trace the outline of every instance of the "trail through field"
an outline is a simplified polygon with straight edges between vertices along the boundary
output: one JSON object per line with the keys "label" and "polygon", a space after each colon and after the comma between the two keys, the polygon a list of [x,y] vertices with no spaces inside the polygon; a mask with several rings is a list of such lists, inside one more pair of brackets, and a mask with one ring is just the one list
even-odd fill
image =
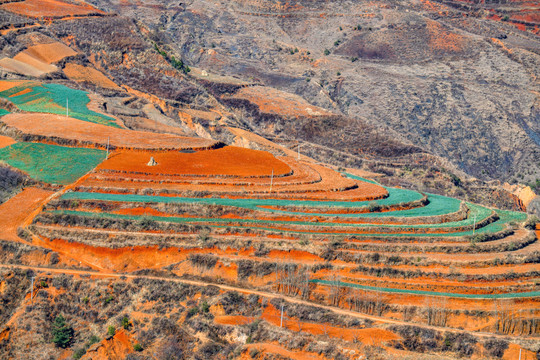
{"label": "trail through field", "polygon": [[417,326],[443,332],[460,333],[467,333],[478,337],[487,338],[493,337],[507,340],[513,338],[537,340],[537,337],[503,335],[480,332],[474,332],[452,328],[424,325],[420,325],[399,320],[395,320],[376,316],[363,314],[348,310],[319,304],[279,294],[258,290],[246,289],[228,285],[192,280],[154,276],[117,273],[94,272],[92,271],[37,267],[31,266],[0,264],[0,268],[15,268],[25,270],[32,270],[37,272],[83,276],[92,276],[100,278],[117,278],[134,279],[138,278],[152,280],[180,283],[197,286],[214,286],[226,291],[234,291],[245,294],[251,294],[270,299],[283,299],[288,302],[328,310],[337,314],[348,316],[361,319],[366,319],[381,323],[398,325]]}

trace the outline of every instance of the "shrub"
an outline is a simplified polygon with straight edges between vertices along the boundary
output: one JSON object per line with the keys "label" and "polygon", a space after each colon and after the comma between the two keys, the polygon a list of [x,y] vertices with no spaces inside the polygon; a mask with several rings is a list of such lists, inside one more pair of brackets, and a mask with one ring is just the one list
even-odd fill
{"label": "shrub", "polygon": [[327,56],[330,54],[330,51],[327,49],[324,50],[324,55]]}
{"label": "shrub", "polygon": [[110,336],[114,336],[116,332],[116,328],[112,325],[108,327],[107,335],[108,334]]}
{"label": "shrub", "polygon": [[196,307],[191,307],[186,316],[186,318],[190,318],[194,316],[198,313],[199,309]]}
{"label": "shrub", "polygon": [[84,347],[76,350],[75,351],[72,356],[73,358],[77,360],[83,357],[86,353],[86,349]]}
{"label": "shrub", "polygon": [[61,315],[59,315],[55,318],[52,329],[53,341],[55,345],[61,348],[67,348],[73,339],[74,331],[72,327],[66,324],[65,318]]}
{"label": "shrub", "polygon": [[126,316],[124,316],[121,321],[121,324],[124,329],[129,330],[129,329],[131,326],[131,324],[128,317]]}
{"label": "shrub", "polygon": [[155,229],[155,228],[157,224],[153,219],[147,216],[144,216],[139,220],[138,225],[139,227],[144,230],[150,230]]}
{"label": "shrub", "polygon": [[209,311],[210,306],[209,305],[205,300],[201,305],[201,312],[204,313],[208,313]]}
{"label": "shrub", "polygon": [[94,344],[99,343],[101,341],[99,337],[95,335],[92,335],[89,339],[88,343],[89,345],[90,346]]}
{"label": "shrub", "polygon": [[524,227],[531,230],[535,230],[537,224],[540,223],[540,219],[536,216],[530,216],[525,223]]}
{"label": "shrub", "polygon": [[133,348],[134,348],[134,351],[139,352],[143,351],[143,347],[138,343],[136,344],[135,344]]}
{"label": "shrub", "polygon": [[509,346],[508,342],[504,340],[492,339],[488,339],[484,344],[485,349],[486,349],[491,356],[498,358],[502,358],[503,355],[505,351],[508,347]]}
{"label": "shrub", "polygon": [[381,210],[381,205],[375,202],[370,202],[367,208],[369,212],[377,212]]}

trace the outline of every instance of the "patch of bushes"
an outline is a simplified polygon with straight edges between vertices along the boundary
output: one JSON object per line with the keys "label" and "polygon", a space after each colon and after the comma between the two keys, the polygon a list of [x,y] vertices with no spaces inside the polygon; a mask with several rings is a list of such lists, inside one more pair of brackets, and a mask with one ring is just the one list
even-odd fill
{"label": "patch of bushes", "polygon": [[73,340],[74,335],[74,331],[72,327],[66,323],[65,319],[60,313],[55,319],[52,328],[52,340],[54,344],[58,347],[66,349],[70,345]]}

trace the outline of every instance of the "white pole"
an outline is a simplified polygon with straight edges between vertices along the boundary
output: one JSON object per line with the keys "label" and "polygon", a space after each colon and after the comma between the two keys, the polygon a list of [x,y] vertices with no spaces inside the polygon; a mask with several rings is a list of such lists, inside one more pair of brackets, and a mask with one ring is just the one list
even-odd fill
{"label": "white pole", "polygon": [[300,159],[300,151],[299,150],[301,145],[300,142],[297,148],[298,154],[298,162]]}
{"label": "white pole", "polygon": [[66,118],[70,117],[69,116],[69,100],[70,99],[66,98]]}
{"label": "white pole", "polygon": [[108,137],[107,144],[107,152],[106,159],[108,159],[109,153],[109,145],[110,137]]}
{"label": "white pole", "polygon": [[281,308],[281,318],[280,327],[283,327],[283,309],[284,305],[282,303]]}
{"label": "white pole", "polygon": [[476,222],[476,213],[474,216],[473,231],[473,235],[475,234]]}
{"label": "white pole", "polygon": [[270,188],[270,193],[272,192],[273,182],[274,169],[272,169],[271,181]]}
{"label": "white pole", "polygon": [[519,360],[521,360],[521,350],[523,349],[520,348],[519,356]]}
{"label": "white pole", "polygon": [[33,291],[34,281],[35,277],[32,277],[31,288],[31,303],[33,303]]}

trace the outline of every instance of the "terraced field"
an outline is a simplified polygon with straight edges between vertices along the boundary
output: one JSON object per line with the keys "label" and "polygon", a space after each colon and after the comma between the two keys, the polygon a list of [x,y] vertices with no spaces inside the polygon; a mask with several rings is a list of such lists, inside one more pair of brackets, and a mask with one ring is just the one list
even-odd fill
{"label": "terraced field", "polygon": [[2,88],[6,90],[0,91],[0,96],[7,99],[14,104],[21,110],[29,112],[45,113],[66,115],[66,107],[69,106],[69,116],[78,119],[94,123],[115,127],[119,127],[114,118],[89,110],[87,106],[90,101],[87,92],[69,88],[59,84],[49,84],[30,81],[18,82],[3,81]]}
{"label": "terraced field", "polygon": [[30,143],[16,143],[0,149],[0,159],[11,166],[19,169],[27,173],[34,179],[48,183],[66,185],[75,181],[99,164],[105,157],[105,152],[97,149],[84,149],[64,147],[46,144]]}
{"label": "terraced field", "polygon": [[[99,272],[115,271],[125,273],[166,269],[177,276],[269,291],[359,312],[413,323],[514,335],[537,335],[540,331],[539,245],[536,232],[524,226],[526,214],[494,209],[444,196],[382,186],[377,182],[334,170],[323,164],[292,155],[276,156],[266,152],[224,145],[213,140],[144,132],[115,127],[114,119],[88,110],[86,93],[73,91],[73,117],[62,116],[62,88],[56,85],[23,82],[3,83],[0,95],[9,99],[23,112],[0,112],[5,145],[0,150],[0,160],[45,183],[67,185],[24,220],[26,238],[34,244],[75,259]],[[107,155],[103,150],[107,145],[113,151]]]}
{"label": "terraced field", "polygon": [[[49,247],[73,251],[99,268],[121,271],[135,271],[148,266],[132,261],[132,256],[152,258],[156,268],[165,267],[179,276],[197,277],[275,291],[366,313],[440,326],[454,326],[465,323],[478,330],[516,334],[537,334],[540,330],[538,307],[540,270],[536,264],[540,249],[535,232],[522,227],[526,214],[492,209],[442,196],[383,186],[352,175],[338,173],[324,166],[285,156],[276,158],[262,152],[226,147],[222,149],[185,153],[153,152],[159,166],[147,166],[149,152],[133,154],[124,151],[113,155],[45,208],[31,227]],[[511,330],[503,324],[509,315],[512,320]],[[505,312],[495,310],[495,301]]]}

